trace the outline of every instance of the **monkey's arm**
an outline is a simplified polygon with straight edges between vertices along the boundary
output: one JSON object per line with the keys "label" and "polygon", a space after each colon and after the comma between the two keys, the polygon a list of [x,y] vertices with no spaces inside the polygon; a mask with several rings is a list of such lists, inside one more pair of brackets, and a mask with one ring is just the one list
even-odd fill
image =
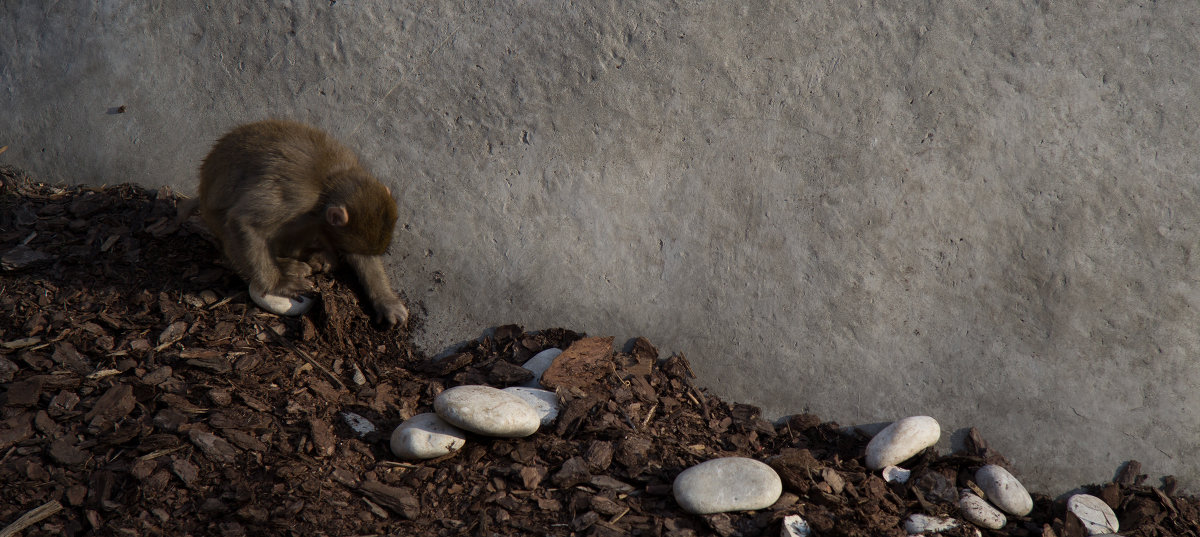
{"label": "monkey's arm", "polygon": [[272,254],[266,232],[260,229],[252,218],[235,217],[228,220],[225,225],[224,242],[225,251],[236,271],[262,292],[290,297],[308,290],[312,287],[302,274],[286,274],[281,271]]}
{"label": "monkey's arm", "polygon": [[409,315],[408,310],[400,299],[394,292],[391,287],[379,256],[351,254],[346,254],[345,257],[359,279],[376,313],[376,321],[389,326],[406,323]]}

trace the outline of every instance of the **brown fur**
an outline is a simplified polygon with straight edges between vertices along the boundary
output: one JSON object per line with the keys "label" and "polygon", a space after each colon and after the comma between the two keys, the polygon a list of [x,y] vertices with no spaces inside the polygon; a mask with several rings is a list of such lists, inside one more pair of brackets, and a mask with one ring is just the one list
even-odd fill
{"label": "brown fur", "polygon": [[307,278],[314,268],[326,271],[337,258],[343,257],[357,273],[380,321],[388,325],[405,322],[409,313],[388,283],[380,257],[389,247],[397,218],[397,206],[389,191],[360,165],[354,153],[317,128],[291,121],[267,120],[239,126],[219,139],[201,165],[197,207],[237,272],[252,285],[276,295],[291,296],[312,289]]}

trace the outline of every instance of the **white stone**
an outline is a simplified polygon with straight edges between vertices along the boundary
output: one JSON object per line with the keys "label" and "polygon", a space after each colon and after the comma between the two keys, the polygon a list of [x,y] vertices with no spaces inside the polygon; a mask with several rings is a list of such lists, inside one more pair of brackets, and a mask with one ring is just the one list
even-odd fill
{"label": "white stone", "polygon": [[756,510],[768,507],[778,500],[782,492],[782,482],[777,473],[769,466],[753,459],[738,457],[728,457],[710,460],[682,471],[674,480],[673,493],[677,502],[685,511],[695,514],[710,514],[723,512]]}
{"label": "white stone", "polygon": [[302,315],[308,311],[314,305],[314,299],[304,296],[288,297],[265,293],[252,285],[249,289],[249,295],[254,302],[266,311],[279,315],[290,316],[297,316]]}
{"label": "white stone", "polygon": [[541,351],[524,363],[522,367],[533,372],[535,377],[520,386],[536,388],[541,388],[540,380],[541,376],[549,367],[555,358],[557,358],[563,351],[557,348],[552,348]]}
{"label": "white stone", "polygon": [[904,522],[904,528],[906,532],[913,535],[917,535],[925,533],[936,533],[946,531],[957,527],[960,525],[958,521],[948,517],[937,517],[918,513],[910,515]]}
{"label": "white stone", "polygon": [[1007,521],[1004,514],[968,489],[960,490],[959,509],[964,519],[978,526],[988,529],[998,529],[1003,527]]}
{"label": "white stone", "polygon": [[501,391],[512,393],[520,397],[533,407],[539,413],[541,426],[546,426],[552,423],[557,417],[559,413],[559,401],[556,393],[546,390],[521,386],[511,387],[505,388]]}
{"label": "white stone", "polygon": [[789,515],[783,519],[780,536],[783,537],[810,537],[812,533],[810,525],[799,515]]}
{"label": "white stone", "polygon": [[365,436],[375,431],[376,427],[366,418],[358,414],[351,412],[342,412],[343,419],[350,428],[356,432],[359,437]]}
{"label": "white stone", "polygon": [[447,423],[434,413],[421,413],[410,418],[398,426],[393,432],[390,439],[391,450],[397,457],[407,460],[417,460],[434,458],[446,455],[458,450],[466,443],[466,437],[463,431]]}
{"label": "white stone", "polygon": [[895,466],[888,466],[882,469],[882,475],[886,482],[906,483],[911,476],[911,470],[909,470]]}
{"label": "white stone", "polygon": [[940,426],[934,418],[926,416],[913,416],[896,421],[885,428],[872,438],[867,447],[866,454],[867,467],[875,471],[904,461],[938,442],[941,432]]}
{"label": "white stone", "polygon": [[1031,512],[1033,507],[1033,501],[1027,490],[1012,474],[1002,467],[995,465],[985,465],[976,471],[975,480],[990,502],[1005,512],[1017,516],[1024,516]]}
{"label": "white stone", "polygon": [[514,394],[493,387],[478,385],[467,385],[447,389],[435,398],[434,405],[436,413],[450,424],[465,430],[486,436],[503,437],[522,437],[535,433],[541,424],[541,418],[536,410],[522,398]]}
{"label": "white stone", "polygon": [[1070,497],[1067,502],[1067,509],[1081,520],[1085,528],[1090,535],[1098,535],[1110,533],[1117,533],[1119,529],[1119,522],[1113,510],[1100,498],[1085,494],[1078,494]]}
{"label": "white stone", "polygon": [[361,386],[367,384],[367,379],[360,368],[357,364],[352,364],[353,373],[352,380],[356,385]]}

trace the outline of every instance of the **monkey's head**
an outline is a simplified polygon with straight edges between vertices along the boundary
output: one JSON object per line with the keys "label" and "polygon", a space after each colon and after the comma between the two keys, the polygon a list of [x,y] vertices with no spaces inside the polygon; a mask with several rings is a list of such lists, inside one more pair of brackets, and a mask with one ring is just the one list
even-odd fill
{"label": "monkey's head", "polygon": [[386,252],[391,242],[397,216],[397,206],[388,189],[372,177],[364,174],[348,174],[333,181],[336,186],[330,190],[325,203],[324,217],[327,233],[334,247],[343,252],[362,255],[380,255]]}

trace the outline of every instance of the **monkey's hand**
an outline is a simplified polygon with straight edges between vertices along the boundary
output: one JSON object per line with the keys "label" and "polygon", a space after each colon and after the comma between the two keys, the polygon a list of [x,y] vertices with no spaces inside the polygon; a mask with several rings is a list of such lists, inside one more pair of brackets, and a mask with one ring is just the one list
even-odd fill
{"label": "monkey's hand", "polygon": [[312,290],[314,286],[308,278],[312,272],[312,268],[306,263],[291,259],[279,259],[278,264],[281,272],[277,284],[272,288],[271,293],[281,296],[293,297]]}
{"label": "monkey's hand", "polygon": [[355,254],[347,254],[344,258],[357,274],[372,306],[375,311],[375,320],[379,323],[390,327],[399,324],[405,324],[409,316],[408,310],[398,296],[392,291],[379,256]]}
{"label": "monkey's hand", "polygon": [[393,297],[382,298],[378,300],[373,304],[376,312],[375,319],[379,323],[389,327],[397,325],[405,325],[409,316],[409,311],[403,303],[398,297],[392,296]]}
{"label": "monkey's hand", "polygon": [[317,251],[310,256],[307,263],[313,273],[331,273],[336,266],[336,254],[324,251]]}

